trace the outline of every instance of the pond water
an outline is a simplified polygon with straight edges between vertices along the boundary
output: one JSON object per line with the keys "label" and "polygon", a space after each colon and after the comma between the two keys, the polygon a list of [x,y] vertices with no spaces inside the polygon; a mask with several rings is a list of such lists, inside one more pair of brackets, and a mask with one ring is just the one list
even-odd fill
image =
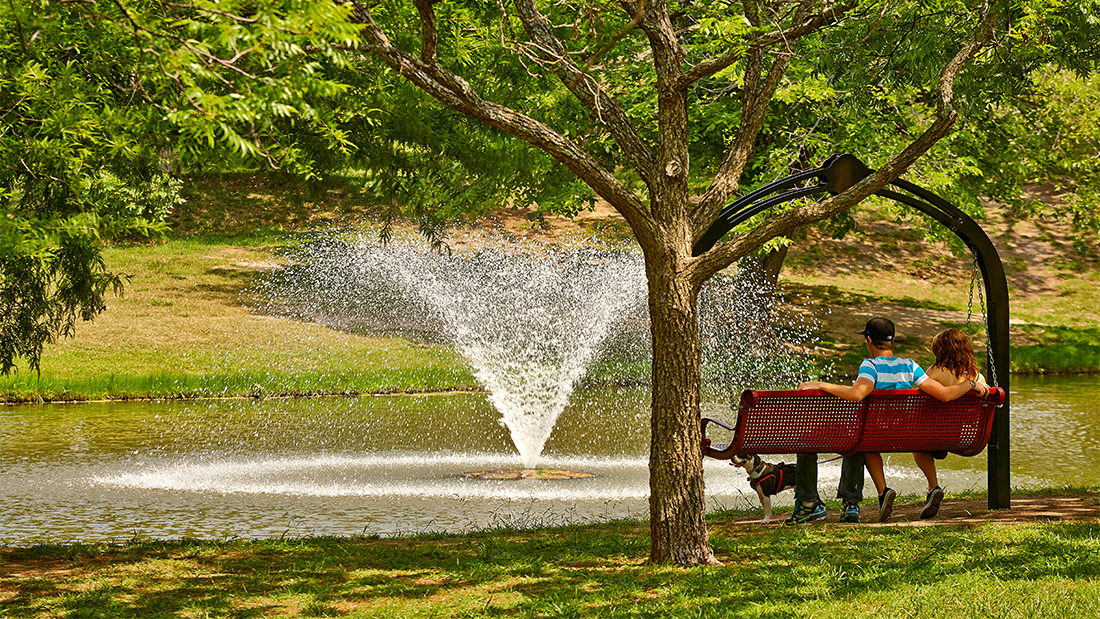
{"label": "pond water", "polygon": [[[598,474],[591,479],[506,481],[464,478],[463,472],[523,466],[485,394],[277,400],[240,400],[11,406],[0,409],[0,545],[194,538],[208,539],[372,535],[389,536],[432,531],[464,532],[497,526],[536,526],[648,517],[648,390],[579,391],[558,422],[538,466],[582,470]],[[1018,378],[1011,383],[1013,487],[1100,483],[1100,378]],[[742,471],[709,459],[704,465],[710,507],[759,507]],[[941,482],[949,492],[986,488],[985,453],[972,458],[953,456],[941,462]],[[887,477],[900,494],[924,493],[923,478],[908,454],[887,454]],[[830,495],[839,475],[839,461],[821,466],[820,482],[823,495]],[[709,402],[704,414],[729,420],[734,417],[726,402]],[[790,505],[789,491],[776,502]]]}

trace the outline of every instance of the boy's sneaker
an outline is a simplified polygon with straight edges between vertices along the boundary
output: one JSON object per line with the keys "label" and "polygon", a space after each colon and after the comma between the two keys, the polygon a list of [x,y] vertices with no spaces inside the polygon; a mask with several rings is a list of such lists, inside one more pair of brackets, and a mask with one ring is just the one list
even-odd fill
{"label": "boy's sneaker", "polygon": [[929,519],[935,516],[938,512],[940,504],[944,496],[944,491],[938,486],[937,486],[927,493],[927,497],[925,505],[920,514],[920,519]]}
{"label": "boy's sneaker", "polygon": [[825,518],[827,514],[825,507],[823,503],[818,502],[808,505],[800,503],[792,513],[785,521],[785,525],[801,524]]}
{"label": "boy's sneaker", "polygon": [[859,523],[860,520],[859,515],[859,504],[854,502],[848,502],[844,504],[844,511],[841,518],[841,522],[848,523]]}
{"label": "boy's sneaker", "polygon": [[886,488],[879,496],[879,522],[884,522],[888,521],[892,513],[893,502],[896,496],[896,492],[890,488]]}

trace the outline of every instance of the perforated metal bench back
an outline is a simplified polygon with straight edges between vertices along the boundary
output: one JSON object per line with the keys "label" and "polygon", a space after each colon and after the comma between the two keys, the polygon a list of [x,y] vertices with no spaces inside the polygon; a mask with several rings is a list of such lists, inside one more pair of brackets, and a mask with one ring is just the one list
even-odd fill
{"label": "perforated metal bench back", "polygon": [[734,440],[730,445],[729,453],[830,453],[947,451],[967,456],[978,454],[989,440],[995,407],[1004,400],[1004,391],[994,387],[994,393],[984,399],[971,392],[951,402],[942,402],[918,390],[876,390],[860,402],[847,401],[820,391],[746,391],[742,394]]}
{"label": "perforated metal bench back", "polygon": [[972,392],[950,402],[942,402],[918,390],[880,390],[869,396],[863,437],[858,450],[862,452],[893,452],[914,451],[921,452],[948,451],[968,456],[978,454],[988,442],[993,412],[996,406],[995,400],[982,398]]}
{"label": "perforated metal bench back", "polygon": [[750,453],[844,453],[855,449],[859,442],[864,403],[847,401],[815,391],[747,391],[742,395],[741,406],[736,432],[739,452]]}

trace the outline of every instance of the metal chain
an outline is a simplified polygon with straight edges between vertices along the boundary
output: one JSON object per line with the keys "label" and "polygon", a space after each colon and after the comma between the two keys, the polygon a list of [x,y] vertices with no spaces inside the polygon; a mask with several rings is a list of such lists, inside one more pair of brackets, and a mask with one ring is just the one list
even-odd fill
{"label": "metal chain", "polygon": [[[987,348],[987,357],[989,364],[989,370],[995,387],[999,387],[994,357],[994,353],[990,336],[983,289],[984,289],[984,281],[977,287],[978,291],[979,303],[985,335]],[[970,296],[968,307],[967,325],[969,329],[970,320],[970,316],[972,312],[973,292],[975,285],[980,274],[980,267],[977,257],[974,258]]]}
{"label": "metal chain", "polygon": [[970,328],[971,322],[974,291],[977,279],[978,267],[977,259],[976,257],[972,269],[972,277],[969,290],[967,314],[965,325],[965,330],[968,335],[970,334]]}

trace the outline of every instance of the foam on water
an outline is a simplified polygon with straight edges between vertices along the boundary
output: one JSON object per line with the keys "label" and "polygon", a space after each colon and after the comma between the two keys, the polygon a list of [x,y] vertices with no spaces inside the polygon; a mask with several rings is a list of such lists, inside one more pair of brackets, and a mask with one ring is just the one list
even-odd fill
{"label": "foam on water", "polygon": [[645,480],[647,461],[643,458],[546,457],[548,466],[598,472],[597,477],[589,479],[561,480],[483,480],[464,477],[461,472],[478,468],[507,466],[511,461],[507,456],[487,454],[412,454],[401,456],[387,455],[328,455],[239,460],[227,459],[211,462],[186,461],[148,464],[140,469],[95,474],[89,481],[94,485],[145,490],[163,490],[208,493],[241,493],[331,497],[428,497],[489,499],[496,498],[558,500],[615,500],[645,498],[649,493]]}
{"label": "foam on water", "polygon": [[[280,495],[308,497],[433,497],[451,499],[578,501],[643,500],[649,497],[647,458],[547,457],[547,466],[596,472],[597,478],[554,480],[492,480],[464,478],[462,471],[507,466],[511,458],[498,454],[471,454],[327,455],[234,460],[152,463],[135,470],[100,472],[88,479],[92,486],[195,493]],[[708,495],[714,496],[735,496],[752,494],[742,471],[730,468],[726,463],[707,460]],[[919,470],[892,466],[887,470],[893,486],[910,490],[925,482]],[[819,481],[821,489],[834,488],[841,472],[839,460],[820,464]],[[776,500],[783,505],[790,497],[783,495]]]}

